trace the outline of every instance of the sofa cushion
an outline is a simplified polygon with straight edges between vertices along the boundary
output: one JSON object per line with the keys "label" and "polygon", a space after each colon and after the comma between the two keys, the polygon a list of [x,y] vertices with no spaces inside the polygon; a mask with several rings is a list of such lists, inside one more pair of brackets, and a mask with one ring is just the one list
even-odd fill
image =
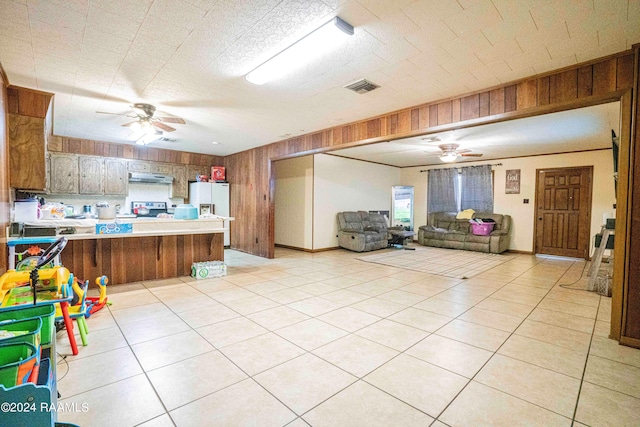
{"label": "sofa cushion", "polygon": [[373,242],[377,242],[382,240],[386,240],[386,234],[381,233],[376,231],[364,231],[365,238],[365,242],[368,243]]}
{"label": "sofa cushion", "polygon": [[456,220],[451,223],[449,227],[449,231],[452,231],[459,232],[467,234],[471,232],[469,220],[465,219],[459,219],[461,220]]}
{"label": "sofa cushion", "polygon": [[472,243],[476,243],[489,244],[490,240],[490,236],[485,236],[479,235],[469,234],[466,241]]}
{"label": "sofa cushion", "polygon": [[444,237],[448,232],[448,230],[446,229],[432,227],[428,226],[431,228],[427,229],[423,229],[424,231],[424,238],[431,239],[435,239],[440,240],[444,239]]}
{"label": "sofa cushion", "polygon": [[338,214],[339,228],[341,230],[347,230],[354,231],[354,230],[359,232],[363,231],[363,226],[361,214],[358,212],[343,212]]}
{"label": "sofa cushion", "polygon": [[363,216],[367,218],[363,222],[364,230],[375,231],[382,233],[386,233],[387,229],[387,223],[385,218],[382,214],[376,213],[370,213],[362,212]]}
{"label": "sofa cushion", "polygon": [[444,239],[450,241],[464,242],[466,239],[468,235],[467,233],[456,231],[450,231],[445,235]]}
{"label": "sofa cushion", "polygon": [[428,221],[429,225],[439,228],[445,229],[449,229],[451,225],[455,220],[456,213],[446,212],[437,212],[429,215],[431,221]]}

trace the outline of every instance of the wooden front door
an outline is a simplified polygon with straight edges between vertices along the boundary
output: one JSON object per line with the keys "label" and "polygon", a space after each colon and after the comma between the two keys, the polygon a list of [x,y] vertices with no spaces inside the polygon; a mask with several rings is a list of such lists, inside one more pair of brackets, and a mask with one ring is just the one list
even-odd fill
{"label": "wooden front door", "polygon": [[593,167],[579,167],[575,168],[545,169],[537,171],[536,196],[536,236],[535,253],[588,259],[589,253],[591,210],[592,179]]}

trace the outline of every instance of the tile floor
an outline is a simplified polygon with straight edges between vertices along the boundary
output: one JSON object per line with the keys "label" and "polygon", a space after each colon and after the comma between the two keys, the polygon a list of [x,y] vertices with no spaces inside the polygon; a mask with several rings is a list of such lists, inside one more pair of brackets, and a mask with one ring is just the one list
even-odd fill
{"label": "tile floor", "polygon": [[[229,250],[225,253],[229,274],[223,278],[196,281],[188,278],[110,286],[111,307],[94,314],[89,320],[89,343],[78,355],[59,358],[58,375],[62,403],[87,403],[89,411],[60,413],[59,419],[85,426],[328,426],[638,426],[640,422],[640,351],[622,346],[608,338],[611,299],[557,285],[577,282],[574,287],[584,287],[585,261],[523,255],[468,280],[454,279],[358,261],[357,254],[341,250],[313,254],[277,248],[275,259],[269,260]],[[58,338],[60,355],[71,354],[63,331]]]}

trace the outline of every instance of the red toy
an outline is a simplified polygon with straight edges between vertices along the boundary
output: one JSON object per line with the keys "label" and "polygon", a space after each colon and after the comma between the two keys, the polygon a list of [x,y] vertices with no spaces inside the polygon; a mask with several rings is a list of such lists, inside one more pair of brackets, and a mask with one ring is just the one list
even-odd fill
{"label": "red toy", "polygon": [[96,283],[100,288],[100,297],[86,297],[88,308],[86,316],[88,318],[92,314],[98,311],[108,304],[108,299],[106,295],[106,286],[108,282],[108,276],[103,276],[96,278]]}

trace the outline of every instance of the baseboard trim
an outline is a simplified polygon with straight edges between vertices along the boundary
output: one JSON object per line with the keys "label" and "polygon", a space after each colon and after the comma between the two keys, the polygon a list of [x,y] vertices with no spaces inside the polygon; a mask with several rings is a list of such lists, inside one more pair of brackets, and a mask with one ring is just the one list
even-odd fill
{"label": "baseboard trim", "polygon": [[517,254],[534,255],[534,252],[530,251],[515,250],[509,249],[505,252]]}
{"label": "baseboard trim", "polygon": [[311,253],[330,251],[340,249],[340,247],[333,247],[317,249],[313,249],[303,248],[293,246],[278,244],[273,245],[276,247],[288,249],[301,251]]}

